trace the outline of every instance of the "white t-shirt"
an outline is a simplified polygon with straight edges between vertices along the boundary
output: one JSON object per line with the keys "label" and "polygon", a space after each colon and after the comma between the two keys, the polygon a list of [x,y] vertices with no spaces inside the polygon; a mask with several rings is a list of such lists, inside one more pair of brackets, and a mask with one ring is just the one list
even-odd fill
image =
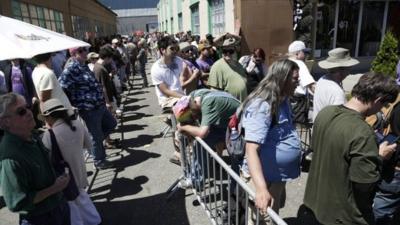
{"label": "white t-shirt", "polygon": [[313,101],[313,121],[314,121],[318,113],[325,107],[331,105],[341,105],[345,103],[346,103],[346,99],[344,91],[340,85],[334,81],[329,79],[325,75],[319,79],[316,85]]}
{"label": "white t-shirt", "polygon": [[180,57],[175,57],[172,64],[168,66],[164,64],[162,59],[157,60],[153,65],[151,69],[151,75],[152,81],[155,86],[156,92],[160,106],[169,98],[163,94],[160,90],[158,86],[159,84],[163,83],[167,86],[169,90],[184,94],[179,78],[183,68],[183,61]]}
{"label": "white t-shirt", "polygon": [[314,78],[313,78],[304,62],[300,60],[294,59],[290,59],[291,61],[296,62],[299,67],[299,84],[295,90],[295,92],[296,94],[305,95],[307,90],[307,86],[315,82]]}
{"label": "white t-shirt", "polygon": [[36,66],[32,73],[32,78],[36,91],[37,95],[41,101],[41,91],[52,90],[51,93],[51,98],[55,98],[60,100],[66,108],[71,109],[73,108],[68,98],[62,89],[57,79],[57,78],[52,70],[46,67],[42,66]]}

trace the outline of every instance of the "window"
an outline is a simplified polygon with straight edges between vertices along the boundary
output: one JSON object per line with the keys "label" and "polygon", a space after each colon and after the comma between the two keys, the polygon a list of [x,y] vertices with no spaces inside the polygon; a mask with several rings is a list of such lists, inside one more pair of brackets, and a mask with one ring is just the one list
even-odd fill
{"label": "window", "polygon": [[217,35],[224,33],[225,29],[225,17],[224,8],[225,8],[224,4],[224,0],[210,0],[209,2],[210,6],[211,26],[211,31],[214,36]]}
{"label": "window", "polygon": [[36,6],[31,4],[27,4],[14,0],[12,2],[12,9],[13,17],[22,21],[48,29],[62,33],[65,31],[63,17],[61,13],[57,11],[43,7]]}
{"label": "window", "polygon": [[198,35],[200,32],[200,26],[199,9],[199,4],[197,3],[191,7],[191,18],[192,34]]}
{"label": "window", "polygon": [[364,2],[361,30],[359,52],[359,56],[375,56],[378,50],[381,41],[382,33],[382,28],[385,6],[385,2]]}
{"label": "window", "polygon": [[400,41],[400,18],[399,20],[400,14],[400,2],[390,2],[389,4],[388,11],[389,9],[388,14],[386,30],[391,30],[394,34]]}
{"label": "window", "polygon": [[[73,36],[79,39],[84,39],[85,37],[86,32],[88,32],[90,31],[89,20],[88,18],[79,16],[71,16],[73,32]],[[57,16],[55,19],[57,20]],[[56,22],[56,26],[58,26],[57,24]]]}
{"label": "window", "polygon": [[183,24],[182,13],[179,13],[178,16],[178,30],[179,32],[183,31]]}
{"label": "window", "polygon": [[321,1],[317,6],[317,10],[315,18],[317,25],[316,33],[315,56],[316,58],[323,57],[327,56],[329,50],[333,48],[333,43],[335,27],[335,14],[336,2],[328,1]]}
{"label": "window", "polygon": [[352,56],[355,56],[355,52],[357,39],[357,32],[359,13],[360,6],[360,2],[358,1],[346,0],[348,1],[339,1],[340,5],[339,6],[339,14],[337,28],[337,38],[336,47],[342,47],[350,50]]}

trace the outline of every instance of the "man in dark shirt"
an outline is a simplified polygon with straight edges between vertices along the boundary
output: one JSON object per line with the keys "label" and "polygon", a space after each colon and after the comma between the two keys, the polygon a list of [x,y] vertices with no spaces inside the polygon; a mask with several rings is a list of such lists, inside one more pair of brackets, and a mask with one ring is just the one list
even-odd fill
{"label": "man in dark shirt", "polygon": [[376,113],[385,105],[395,100],[398,94],[398,88],[394,80],[381,74],[367,73],[361,77],[359,81],[352,90],[352,97],[345,105],[329,106],[321,110],[315,120],[312,140],[313,158],[305,191],[304,204],[312,210],[319,223],[326,224],[375,224],[372,210],[372,206],[376,185],[380,178],[382,161],[389,158],[395,150],[397,144],[389,144],[385,141],[378,147],[373,129],[365,121],[365,117]]}
{"label": "man in dark shirt", "polygon": [[112,103],[113,105],[113,95],[112,82],[111,78],[110,73],[106,68],[105,65],[111,64],[113,55],[113,51],[110,46],[105,46],[101,48],[100,49],[99,54],[99,58],[95,64],[93,70],[94,73],[96,78],[101,84],[103,92],[106,105],[109,111],[112,112],[113,110]]}
{"label": "man in dark shirt", "polygon": [[20,224],[27,225],[70,225],[70,219],[69,207],[63,197],[61,192],[68,184],[70,177],[67,173],[58,177],[57,178],[49,159],[49,152],[35,135],[31,135],[35,124],[32,113],[27,107],[25,99],[20,95],[14,93],[10,93],[0,96],[0,128],[5,130],[5,134],[0,145],[0,180],[1,188],[7,207],[13,212],[19,213],[20,219]]}

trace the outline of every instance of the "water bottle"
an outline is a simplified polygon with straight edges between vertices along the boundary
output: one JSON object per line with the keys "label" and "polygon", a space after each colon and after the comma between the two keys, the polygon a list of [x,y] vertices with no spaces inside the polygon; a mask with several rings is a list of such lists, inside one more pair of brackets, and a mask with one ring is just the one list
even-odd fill
{"label": "water bottle", "polygon": [[230,137],[231,141],[233,141],[237,139],[238,139],[239,135],[239,133],[235,127],[234,127],[232,128],[231,129],[231,133]]}

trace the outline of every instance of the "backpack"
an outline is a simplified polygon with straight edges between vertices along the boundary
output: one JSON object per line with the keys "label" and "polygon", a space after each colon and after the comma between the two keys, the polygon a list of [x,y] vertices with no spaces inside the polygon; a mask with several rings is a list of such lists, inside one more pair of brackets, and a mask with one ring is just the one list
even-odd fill
{"label": "backpack", "polygon": [[[242,107],[239,107],[235,113],[230,117],[230,119],[226,132],[225,140],[227,149],[229,155],[239,157],[243,157],[245,153],[245,141],[244,136],[245,132],[241,122]],[[237,136],[232,138],[232,132],[233,128],[235,128],[237,132]]]}

